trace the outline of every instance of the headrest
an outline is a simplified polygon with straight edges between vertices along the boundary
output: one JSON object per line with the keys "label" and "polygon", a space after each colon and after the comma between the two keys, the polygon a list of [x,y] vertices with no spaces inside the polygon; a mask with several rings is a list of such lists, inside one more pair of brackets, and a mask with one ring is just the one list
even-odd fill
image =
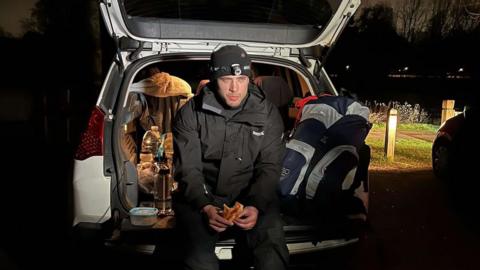
{"label": "headrest", "polygon": [[201,91],[210,81],[211,80],[205,79],[204,79],[200,81],[197,86],[196,90],[195,95],[199,95]]}
{"label": "headrest", "polygon": [[267,100],[268,100],[278,107],[282,107],[288,105],[293,97],[293,93],[289,86],[283,78],[278,76],[260,76],[254,79],[254,84],[256,85],[265,93]]}

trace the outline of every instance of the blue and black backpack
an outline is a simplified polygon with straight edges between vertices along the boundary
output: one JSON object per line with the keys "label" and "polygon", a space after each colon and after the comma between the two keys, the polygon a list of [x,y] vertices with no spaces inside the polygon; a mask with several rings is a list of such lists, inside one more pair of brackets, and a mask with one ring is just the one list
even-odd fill
{"label": "blue and black backpack", "polygon": [[[345,214],[349,212],[366,212],[368,197],[363,199],[361,193],[368,192],[368,165],[370,157],[370,150],[364,142],[371,126],[368,120],[369,116],[369,109],[353,99],[347,97],[326,95],[309,97],[299,101],[296,105],[299,110],[296,125],[287,144],[287,150],[284,157],[279,189],[282,200],[283,211],[292,214],[298,214],[310,211],[321,212],[340,212]],[[352,204],[352,200],[358,202]]]}

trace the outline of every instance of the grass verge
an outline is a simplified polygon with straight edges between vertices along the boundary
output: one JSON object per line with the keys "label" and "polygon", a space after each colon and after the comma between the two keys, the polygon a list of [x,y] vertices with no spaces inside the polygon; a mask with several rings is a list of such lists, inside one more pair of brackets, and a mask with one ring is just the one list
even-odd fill
{"label": "grass verge", "polygon": [[424,124],[400,124],[397,130],[394,161],[388,161],[384,155],[385,124],[375,124],[366,140],[367,144],[371,147],[372,151],[371,164],[371,169],[376,170],[407,169],[423,169],[431,167],[431,150],[433,139],[439,126]]}

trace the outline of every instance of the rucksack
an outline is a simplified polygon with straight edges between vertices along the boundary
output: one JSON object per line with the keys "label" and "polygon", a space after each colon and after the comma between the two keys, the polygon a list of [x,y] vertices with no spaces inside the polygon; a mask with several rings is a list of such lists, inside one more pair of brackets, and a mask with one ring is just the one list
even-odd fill
{"label": "rucksack", "polygon": [[[357,170],[360,158],[358,154],[366,148],[365,140],[371,126],[368,120],[369,114],[369,109],[353,99],[347,97],[326,95],[324,96],[313,96],[297,101],[296,106],[299,110],[296,125],[287,144],[287,150],[284,157],[280,181],[279,190],[284,205],[295,205],[291,212],[298,212],[298,207],[309,207],[326,209],[345,208],[345,200],[352,196],[355,190],[362,185],[361,176]],[[360,174],[365,174],[364,170]]]}

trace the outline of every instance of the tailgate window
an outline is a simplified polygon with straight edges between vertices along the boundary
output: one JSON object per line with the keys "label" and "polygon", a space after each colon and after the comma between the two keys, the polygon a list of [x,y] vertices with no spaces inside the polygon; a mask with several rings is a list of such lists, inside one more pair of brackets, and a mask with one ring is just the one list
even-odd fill
{"label": "tailgate window", "polygon": [[196,0],[171,1],[165,0],[161,1],[155,0],[124,0],[124,4],[127,14],[131,16],[164,18],[177,19],[200,20],[231,22],[264,23],[281,24],[306,25],[325,26],[338,7],[340,1],[326,0],[314,0],[310,1],[298,0],[252,0],[224,1],[218,0],[214,1]]}

